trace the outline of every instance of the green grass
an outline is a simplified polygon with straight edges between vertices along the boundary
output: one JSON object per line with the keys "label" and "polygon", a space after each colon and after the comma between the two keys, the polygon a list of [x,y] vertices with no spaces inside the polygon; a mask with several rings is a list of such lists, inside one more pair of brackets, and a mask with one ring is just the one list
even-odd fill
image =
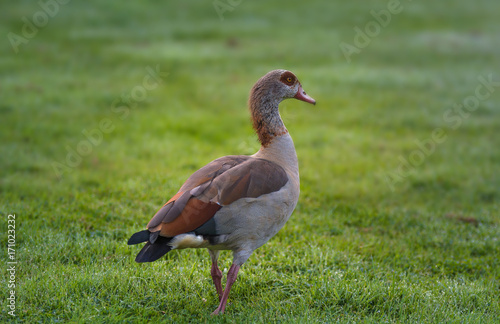
{"label": "green grass", "polygon": [[[10,31],[22,36],[23,16],[30,18],[41,9],[35,1],[16,1],[0,12],[0,139],[0,184],[2,287],[0,322],[175,322],[396,323],[492,323],[500,321],[500,135],[500,89],[498,85],[469,117],[446,121],[442,114],[475,93],[479,75],[500,81],[499,1],[464,1],[402,1],[403,10],[348,63],[338,45],[342,42],[353,44],[355,29],[374,20],[369,11],[386,9],[388,1],[332,1],[242,2],[220,20],[211,1],[126,2],[72,1],[65,5],[15,54],[6,36]],[[242,268],[224,317],[210,317],[218,302],[211,281],[208,252],[201,250],[172,251],[163,261],[138,265],[133,260],[140,247],[125,245],[129,236],[143,226],[191,173],[213,159],[228,154],[253,154],[258,148],[246,107],[247,93],[258,78],[275,67],[295,71],[307,92],[319,102],[315,107],[291,99],[281,104],[282,116],[295,141],[301,169],[301,196],[296,211],[280,233],[256,252]],[[16,213],[16,318],[8,315],[7,214]],[[81,132],[96,130],[104,119],[114,128],[73,167],[65,168],[60,176],[54,170],[54,162],[65,164],[66,155],[87,138]],[[447,137],[396,183],[386,178],[420,149],[415,141],[428,142],[436,128],[441,128]],[[164,80],[126,111],[115,102],[142,86],[148,68],[159,66]],[[227,273],[232,255],[222,253],[222,269]]]}

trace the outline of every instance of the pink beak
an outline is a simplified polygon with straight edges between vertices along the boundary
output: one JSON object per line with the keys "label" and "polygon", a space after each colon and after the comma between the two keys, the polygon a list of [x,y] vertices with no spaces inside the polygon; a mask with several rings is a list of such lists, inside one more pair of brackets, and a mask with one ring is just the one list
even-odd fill
{"label": "pink beak", "polygon": [[301,85],[299,85],[299,88],[295,96],[293,97],[299,100],[307,102],[315,105],[316,103],[316,102],[312,97],[308,96],[304,90],[303,90]]}

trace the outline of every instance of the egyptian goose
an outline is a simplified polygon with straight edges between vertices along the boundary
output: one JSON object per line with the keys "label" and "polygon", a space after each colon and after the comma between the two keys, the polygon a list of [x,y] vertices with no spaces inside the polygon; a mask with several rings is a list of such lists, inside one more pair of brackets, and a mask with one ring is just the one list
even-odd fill
{"label": "egyptian goose", "polygon": [[[297,156],[292,139],[284,125],[278,110],[279,103],[286,98],[295,98],[315,105],[315,100],[306,94],[297,78],[292,72],[284,70],[273,70],[259,79],[250,92],[249,105],[254,128],[258,135],[261,146],[260,150],[252,156],[235,155],[222,157],[211,162],[191,175],[176,194],[157,212],[147,225],[147,229],[136,233],[129,239],[128,245],[147,242],[135,259],[136,262],[151,262],[157,260],[172,249],[197,248],[208,248],[212,262],[211,275],[221,303],[212,314],[224,313],[230,290],[237,277],[240,267],[250,256],[252,252],[264,244],[282,228],[292,213],[297,203],[299,195],[299,173]],[[233,250],[233,262],[227,275],[227,282],[224,291],[221,283],[222,273],[217,264],[220,250]]]}

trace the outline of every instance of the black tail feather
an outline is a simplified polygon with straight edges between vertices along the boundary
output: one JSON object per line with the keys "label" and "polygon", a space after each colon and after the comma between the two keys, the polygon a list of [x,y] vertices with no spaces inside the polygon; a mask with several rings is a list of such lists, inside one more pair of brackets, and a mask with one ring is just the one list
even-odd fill
{"label": "black tail feather", "polygon": [[[173,248],[168,244],[172,238],[166,238],[159,235],[153,244],[149,240],[149,234],[148,237],[145,241],[148,241],[136,257],[135,261],[139,263],[147,262],[151,262],[155,261],[167,253]],[[134,237],[133,235],[131,239]]]}
{"label": "black tail feather", "polygon": [[132,235],[128,241],[128,245],[132,245],[142,243],[148,241],[150,237],[151,232],[150,232],[147,230],[143,230]]}

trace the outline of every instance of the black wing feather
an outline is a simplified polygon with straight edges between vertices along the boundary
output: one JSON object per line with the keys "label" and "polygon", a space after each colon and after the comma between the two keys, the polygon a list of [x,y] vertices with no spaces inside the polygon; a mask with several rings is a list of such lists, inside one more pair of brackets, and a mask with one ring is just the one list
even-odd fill
{"label": "black wing feather", "polygon": [[139,263],[148,262],[152,262],[157,260],[167,253],[173,248],[168,244],[172,238],[166,238],[159,235],[154,244],[148,241],[136,257],[135,261]]}

